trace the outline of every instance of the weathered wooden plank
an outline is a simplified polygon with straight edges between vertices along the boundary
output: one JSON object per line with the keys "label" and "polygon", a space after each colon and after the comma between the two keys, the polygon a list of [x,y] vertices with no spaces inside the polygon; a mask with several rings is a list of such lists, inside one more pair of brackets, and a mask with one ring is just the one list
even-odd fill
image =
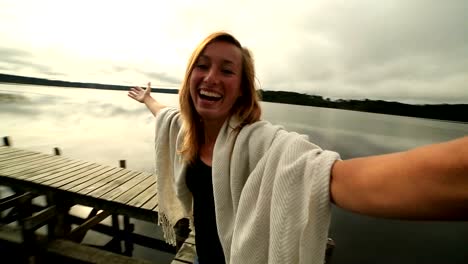
{"label": "weathered wooden plank", "polygon": [[138,172],[138,174],[127,181],[126,182],[116,186],[111,190],[103,194],[100,198],[108,200],[112,200],[117,197],[124,193],[126,191],[134,187],[134,186],[139,184],[147,178],[151,176],[145,173]]}
{"label": "weathered wooden plank", "polygon": [[0,155],[4,153],[8,153],[21,152],[40,153],[39,152],[35,151],[21,149],[13,147],[9,147],[1,146],[0,149]]}
{"label": "weathered wooden plank", "polygon": [[175,259],[171,261],[171,264],[191,264],[194,262],[179,261],[181,260]]}
{"label": "weathered wooden plank", "polygon": [[40,170],[40,169],[48,167],[49,165],[61,163],[68,161],[70,159],[63,158],[45,157],[47,158],[32,161],[24,164],[19,164],[6,168],[2,168],[0,169],[0,173],[2,173],[9,176],[13,176],[14,174],[21,173],[21,172],[33,169],[34,170]]}
{"label": "weathered wooden plank", "polygon": [[175,257],[175,260],[181,261],[187,263],[193,263],[194,259],[195,259],[196,253],[195,245],[186,243],[185,242],[177,253]]}
{"label": "weathered wooden plank", "polygon": [[122,169],[113,174],[109,175],[105,174],[101,176],[107,176],[105,177],[98,177],[94,180],[81,184],[70,189],[69,190],[69,191],[79,193],[85,195],[87,195],[92,192],[100,188],[108,183],[112,181],[119,180],[117,179],[124,177],[127,173],[128,175],[129,171],[124,169]]}
{"label": "weathered wooden plank", "polygon": [[182,263],[193,263],[196,256],[195,235],[195,234],[192,230],[189,234],[189,235],[182,245],[181,247],[176,254],[175,258],[174,259],[171,263],[171,264]]}
{"label": "weathered wooden plank", "polygon": [[98,181],[119,171],[123,169],[117,168],[109,167],[110,169],[106,171],[103,170],[102,172],[100,171],[81,178],[60,187],[60,189],[67,190],[71,189],[75,187],[80,186],[84,189],[87,185],[86,184],[90,185],[94,182]]}
{"label": "weathered wooden plank", "polygon": [[10,153],[24,153],[41,154],[46,154],[41,152],[35,151],[22,149],[18,148],[11,147],[7,147],[3,149],[0,149],[0,155]]}
{"label": "weathered wooden plank", "polygon": [[195,234],[192,230],[192,232],[190,232],[188,237],[187,238],[184,242],[184,243],[188,243],[189,244],[195,245]]}
{"label": "weathered wooden plank", "polygon": [[7,157],[8,155],[21,154],[27,154],[25,153],[32,154],[42,154],[47,155],[46,153],[42,153],[40,152],[27,150],[14,148],[9,148],[5,150],[0,152],[0,156],[3,157]]}
{"label": "weathered wooden plank", "polygon": [[145,190],[150,186],[155,183],[156,179],[157,178],[153,175],[148,174],[146,173],[142,173],[147,175],[147,178],[140,183],[137,184],[125,191],[121,194],[115,198],[113,200],[117,202],[124,203],[125,204]]}
{"label": "weathered wooden plank", "polygon": [[[38,171],[36,175],[32,176],[30,176],[26,179],[29,181],[40,183],[60,177],[67,174],[69,172],[77,170],[81,168],[89,166],[89,165],[93,163],[83,161],[79,161],[78,160],[74,161],[71,161],[59,164],[56,165],[49,170],[46,170]],[[26,177],[20,177],[20,179],[24,178]]]}
{"label": "weathered wooden plank", "polygon": [[41,152],[28,150],[16,148],[10,147],[11,151],[9,152],[0,152],[3,153],[27,153],[36,154],[40,154],[51,155],[46,153]]}
{"label": "weathered wooden plank", "polygon": [[20,149],[12,148],[14,147],[4,146],[0,146],[0,153],[8,153],[17,151]]}
{"label": "weathered wooden plank", "polygon": [[157,193],[157,186],[155,181],[154,183],[149,186],[148,187],[147,189],[142,192],[137,196],[128,202],[127,203],[129,206],[140,207],[151,199],[158,199],[155,197]]}
{"label": "weathered wooden plank", "polygon": [[156,210],[158,204],[159,202],[157,194],[153,199],[148,200],[145,204],[142,204],[144,205],[140,207],[147,210]]}
{"label": "weathered wooden plank", "polygon": [[[99,165],[95,163],[85,162],[87,163],[80,164],[80,166],[76,166],[62,171],[57,172],[58,176],[59,177],[50,177],[46,179],[46,178],[41,179],[40,183],[46,185],[53,187],[59,186],[64,184],[68,183],[68,182],[73,180],[73,177],[94,169],[98,167],[99,167]],[[62,184],[62,180],[63,181],[65,182]]]}
{"label": "weathered wooden plank", "polygon": [[104,185],[90,193],[88,195],[95,197],[101,198],[103,195],[112,190],[125,183],[133,178],[139,174],[142,174],[139,172],[133,172],[129,171],[129,173],[128,173],[123,176]]}
{"label": "weathered wooden plank", "polygon": [[88,167],[71,172],[68,174],[64,175],[59,178],[56,178],[51,181],[43,182],[43,184],[46,184],[52,187],[54,187],[58,188],[67,184],[83,178],[84,177],[91,175],[98,175],[103,173],[106,171],[110,170],[110,167],[97,164],[93,164],[93,167]]}
{"label": "weathered wooden plank", "polygon": [[[62,164],[61,168],[58,166],[51,170],[42,173],[32,177],[28,178],[28,180],[46,185],[49,185],[49,183],[58,181],[62,178],[66,178],[69,174],[74,172],[92,167],[95,163],[84,161],[76,161],[78,162],[73,162]],[[47,184],[43,183],[47,182]]]}
{"label": "weathered wooden plank", "polygon": [[34,154],[32,155],[27,156],[23,157],[20,157],[13,159],[2,161],[0,161],[0,168],[5,168],[13,166],[18,166],[24,164],[25,164],[38,160],[42,159],[51,158],[51,156],[50,155],[42,154]]}
{"label": "weathered wooden plank", "polygon": [[51,175],[55,172],[59,171],[65,167],[67,167],[67,164],[72,166],[75,164],[80,164],[80,161],[76,161],[65,160],[61,161],[55,161],[57,162],[50,161],[52,162],[44,165],[46,166],[42,166],[39,168],[30,168],[24,171],[18,172],[10,175],[19,179],[26,180],[41,178],[45,176]]}
{"label": "weathered wooden plank", "polygon": [[48,163],[63,160],[69,160],[63,157],[55,157],[47,155],[43,155],[42,157],[35,156],[35,157],[30,159],[12,160],[11,164],[6,164],[0,168],[1,171],[12,171],[30,167],[33,165],[36,166],[44,165]]}
{"label": "weathered wooden plank", "polygon": [[33,155],[46,155],[48,154],[37,152],[32,151],[17,149],[11,148],[11,150],[5,151],[0,153],[0,160],[3,160],[9,156],[18,156],[26,154]]}
{"label": "weathered wooden plank", "polygon": [[35,181],[42,178],[42,177],[46,177],[50,174],[51,170],[56,170],[60,169],[65,170],[72,167],[77,166],[83,163],[82,161],[65,159],[58,161],[50,161],[49,163],[38,165],[35,167],[33,166],[26,171],[18,172],[10,175],[13,177],[20,179],[24,179],[30,181]]}
{"label": "weathered wooden plank", "polygon": [[38,155],[35,153],[29,152],[15,151],[14,152],[4,153],[0,153],[0,161],[4,162],[9,160],[14,159],[21,157],[29,156],[34,155]]}

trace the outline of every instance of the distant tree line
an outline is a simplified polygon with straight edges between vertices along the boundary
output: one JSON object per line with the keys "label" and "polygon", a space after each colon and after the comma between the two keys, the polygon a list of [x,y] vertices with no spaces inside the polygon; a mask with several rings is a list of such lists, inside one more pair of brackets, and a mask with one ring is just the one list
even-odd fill
{"label": "distant tree line", "polygon": [[[133,86],[114,85],[108,84],[88,83],[76,82],[72,82],[57,80],[52,80],[40,78],[22,76],[3,74],[0,73],[0,82],[12,83],[27,84],[38,85],[51,86],[68,87],[83,88],[96,89],[119,90],[128,90]],[[160,93],[168,93],[177,94],[179,89],[159,88],[152,88],[152,91]]]}
{"label": "distant tree line", "polygon": [[332,108],[367,112],[406,116],[456,121],[468,122],[468,104],[430,104],[416,105],[397,102],[392,102],[380,100],[371,100],[367,99],[361,100],[345,100],[341,99],[337,100],[324,99],[322,96],[303,94],[294,92],[280,91],[261,91],[262,100],[268,102],[273,102],[291,104]]}
{"label": "distant tree line", "polygon": [[[380,100],[371,100],[367,99],[361,100],[332,100],[315,95],[311,95],[293,92],[281,91],[270,91],[260,90],[259,92],[263,101],[290,104],[340,109],[377,113],[426,118],[455,121],[468,122],[468,104],[428,104],[420,105],[406,104],[398,102],[392,102]],[[68,87],[115,90],[129,90],[131,86],[114,85],[104,84],[75,82],[71,82],[13,75],[4,74],[0,74],[0,82],[53,86]],[[153,92],[176,94],[178,93],[178,89],[151,88]]]}

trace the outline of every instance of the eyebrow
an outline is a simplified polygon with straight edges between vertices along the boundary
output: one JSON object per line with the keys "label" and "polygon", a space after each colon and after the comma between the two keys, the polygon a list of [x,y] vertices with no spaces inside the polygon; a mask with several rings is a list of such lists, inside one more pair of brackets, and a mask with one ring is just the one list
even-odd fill
{"label": "eyebrow", "polygon": [[[224,64],[234,65],[234,62],[230,60],[223,59],[222,62]],[[199,59],[203,59],[210,60],[212,59],[208,56],[203,54],[201,55],[200,55]]]}

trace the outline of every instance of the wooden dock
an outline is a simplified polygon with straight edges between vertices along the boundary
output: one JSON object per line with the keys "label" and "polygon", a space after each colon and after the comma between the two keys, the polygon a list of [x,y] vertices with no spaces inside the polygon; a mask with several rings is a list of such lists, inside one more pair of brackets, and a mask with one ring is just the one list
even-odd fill
{"label": "wooden dock", "polygon": [[[46,253],[75,260],[75,263],[148,263],[147,261],[131,258],[134,244],[176,254],[172,264],[193,263],[196,254],[194,237],[194,233],[178,236],[178,248],[170,246],[163,241],[144,235],[134,233],[134,226],[129,219],[136,219],[156,224],[158,217],[158,201],[156,183],[157,177],[153,174],[125,169],[125,164],[121,161],[121,168],[68,158],[59,155],[60,151],[56,148],[55,155],[47,154],[0,145],[0,185],[7,186],[14,190],[15,194],[0,200],[0,213],[10,210],[6,216],[0,215],[0,240],[16,240],[2,229],[5,225],[15,221],[19,223],[21,240],[13,242],[21,244],[23,259],[19,260],[25,263],[40,263],[40,255]],[[90,229],[108,235],[114,238],[103,247],[107,252],[79,244]],[[94,208],[85,220],[68,213],[73,205],[82,205]],[[330,238],[327,244],[325,263],[329,263],[335,244]],[[37,196],[44,196],[47,202],[47,206],[38,206],[31,201]],[[47,226],[47,237],[39,237],[35,231],[43,226]],[[100,222],[111,216],[112,226],[105,225]],[[123,227],[120,226],[119,219],[123,220]],[[79,226],[72,229],[72,224]],[[124,246],[120,246],[123,240]]]}
{"label": "wooden dock", "polygon": [[174,260],[170,263],[173,264],[182,264],[193,263],[196,255],[196,251],[195,242],[194,232],[191,232],[186,240],[185,240],[175,256]]}
{"label": "wooden dock", "polygon": [[[35,231],[43,226],[47,226],[47,242],[44,247],[54,242],[57,247],[57,241],[67,241],[79,244],[89,229],[109,235],[114,238],[103,247],[121,255],[131,256],[135,244],[175,254],[176,248],[168,245],[163,241],[144,235],[134,233],[134,226],[129,219],[136,219],[156,224],[158,217],[157,208],[158,204],[156,182],[157,178],[154,174],[129,170],[128,169],[102,165],[96,163],[68,158],[57,155],[52,155],[6,146],[0,146],[0,185],[7,186],[16,193],[0,200],[0,212],[10,212],[0,218],[0,222],[2,226],[16,221],[21,228],[22,243],[28,259],[34,258],[40,248],[38,236]],[[82,205],[94,208],[85,220],[69,214],[70,208],[75,205]],[[37,196],[44,196],[47,202],[47,206],[39,206],[31,201]],[[100,222],[110,216],[112,220],[112,226],[106,225]],[[72,229],[72,224],[79,226]],[[123,240],[124,247],[120,246]],[[123,222],[123,228],[119,223]]]}

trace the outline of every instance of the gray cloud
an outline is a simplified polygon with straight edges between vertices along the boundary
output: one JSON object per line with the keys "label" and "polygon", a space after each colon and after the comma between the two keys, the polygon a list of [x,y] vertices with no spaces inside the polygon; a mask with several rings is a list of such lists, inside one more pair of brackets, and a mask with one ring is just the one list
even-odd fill
{"label": "gray cloud", "polygon": [[4,65],[1,65],[1,69],[9,72],[13,74],[25,68],[27,68],[41,75],[52,76],[63,76],[63,74],[56,72],[50,67],[44,64],[40,63],[35,63],[33,54],[29,52],[22,50],[5,47],[0,47],[0,51],[1,63]]}
{"label": "gray cloud", "polygon": [[[233,33],[254,52],[258,76],[262,89],[273,90],[289,90],[337,98],[364,98],[429,102],[468,103],[467,73],[468,65],[468,0],[440,1],[436,0],[344,1],[314,1],[292,0],[287,2],[262,0],[256,1],[222,3],[208,0],[180,5],[171,2],[164,17],[164,25],[172,25],[166,35],[155,29],[158,41],[162,46],[151,46],[143,58],[127,61],[122,61],[133,54],[125,53],[128,47],[122,49],[126,55],[111,63],[105,55],[101,59],[81,58],[74,63],[55,65],[56,61],[44,59],[33,61],[33,54],[15,49],[0,48],[0,69],[12,72],[27,68],[48,75],[56,74],[52,67],[56,67],[70,76],[79,76],[74,81],[90,82],[95,80],[116,84],[131,84],[146,79],[170,85],[180,85],[183,77],[183,67],[187,58],[180,59],[181,53],[189,56],[195,37],[200,40],[207,34],[215,30],[226,30]],[[162,54],[150,52],[155,48],[163,50],[170,48],[178,52],[167,52],[167,56],[173,64],[156,59],[160,64],[151,64],[154,58],[163,58]],[[126,31],[122,28],[122,35],[131,35],[134,31]],[[79,62],[90,67],[79,67]],[[139,43],[141,49],[149,48]],[[181,66],[175,66],[180,60]],[[54,58],[61,58],[62,53]],[[97,54],[105,53],[100,50]]]}
{"label": "gray cloud", "polygon": [[170,74],[163,72],[152,72],[138,71],[141,73],[146,76],[151,80],[151,79],[156,80],[159,82],[163,82],[175,85],[179,85],[182,81],[181,78],[178,78],[170,75]]}
{"label": "gray cloud", "polygon": [[365,1],[357,3],[344,2],[339,4],[330,1],[317,8],[307,9],[303,15],[291,23],[297,27],[287,37],[277,55],[268,66],[260,66],[258,70],[264,74],[263,85],[265,89],[286,89],[341,98],[366,98],[434,102],[468,103],[468,91],[466,74],[468,70],[468,20],[466,16],[468,9],[468,1],[402,1],[385,2]]}
{"label": "gray cloud", "polygon": [[106,74],[126,73],[127,72],[136,73],[145,77],[142,79],[153,80],[158,83],[164,83],[168,85],[180,85],[182,79],[168,73],[167,72],[151,71],[146,70],[135,67],[129,67],[118,65],[114,65],[101,71],[101,73]]}
{"label": "gray cloud", "polygon": [[0,47],[0,53],[2,56],[2,60],[5,59],[21,57],[30,57],[31,55],[32,54],[23,50],[11,49],[13,48]]}
{"label": "gray cloud", "polygon": [[434,1],[394,1],[387,3],[365,1],[360,4],[351,3],[338,7],[330,5],[328,9],[320,11],[331,15],[329,16],[320,16],[313,14],[303,23],[307,32],[316,32],[325,36],[331,41],[340,45],[342,58],[350,69],[354,69],[360,65],[380,63],[408,56],[430,55],[432,57],[452,57],[461,51],[466,52],[468,47],[466,43],[468,30],[468,22],[465,18],[468,7],[468,1],[452,1],[448,2]]}

